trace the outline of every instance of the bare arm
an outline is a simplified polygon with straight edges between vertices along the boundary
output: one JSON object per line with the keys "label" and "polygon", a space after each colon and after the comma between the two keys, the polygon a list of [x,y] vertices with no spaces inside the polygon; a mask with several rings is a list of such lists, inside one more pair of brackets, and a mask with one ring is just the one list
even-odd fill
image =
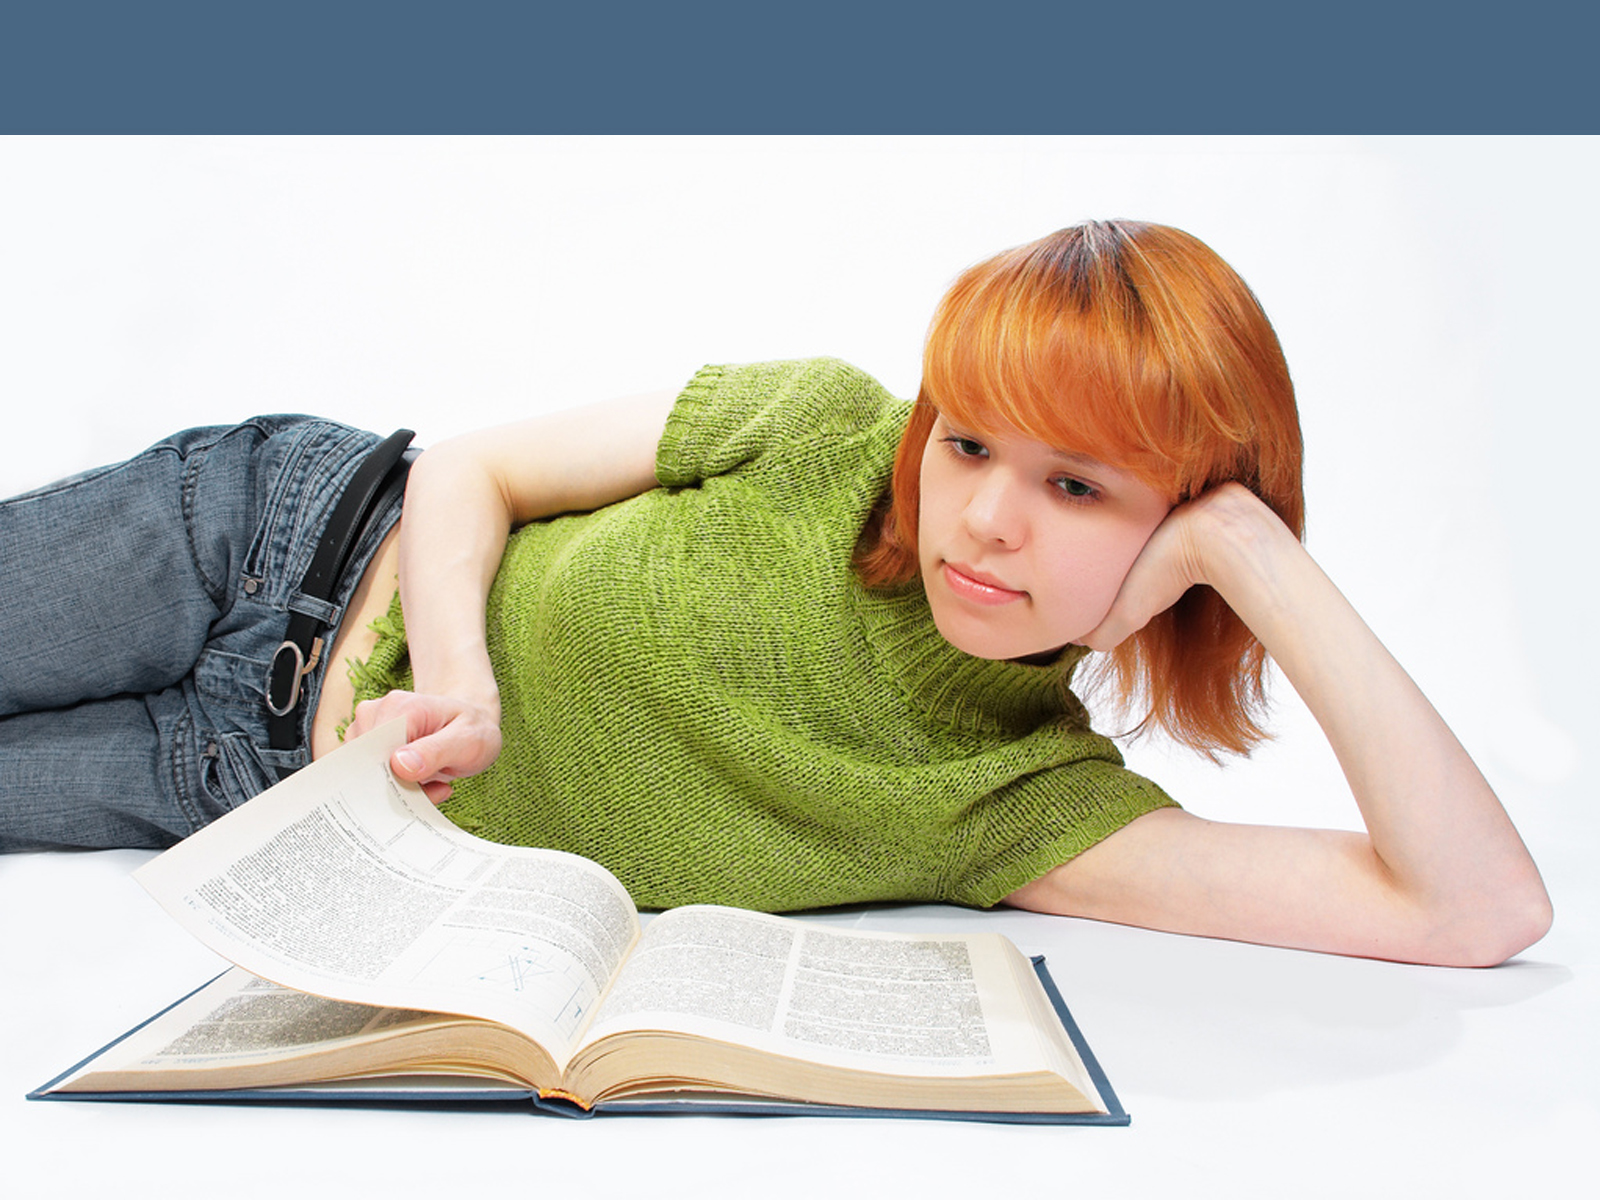
{"label": "bare arm", "polygon": [[1246,488],[1228,485],[1174,511],[1146,545],[1105,622],[1086,639],[1097,649],[1112,647],[1197,582],[1213,585],[1259,638],[1320,723],[1338,759],[1366,824],[1366,834],[1219,824],[1172,809],[1150,813],[1007,899],[1023,907],[1198,934],[1373,957],[1456,965],[1487,965],[1505,960],[1543,936],[1551,920],[1550,904],[1537,869],[1487,781],[1426,698],[1283,524]]}
{"label": "bare arm", "polygon": [[358,706],[350,731],[354,736],[399,715],[407,718],[409,742],[394,755],[396,773],[421,782],[436,803],[449,796],[449,781],[487,769],[501,750],[499,697],[486,646],[485,613],[488,594],[511,530],[532,520],[565,512],[588,511],[653,488],[655,453],[676,393],[660,392],[552,414],[447,440],[418,457],[407,484],[400,538],[400,585],[416,692],[391,694]]}

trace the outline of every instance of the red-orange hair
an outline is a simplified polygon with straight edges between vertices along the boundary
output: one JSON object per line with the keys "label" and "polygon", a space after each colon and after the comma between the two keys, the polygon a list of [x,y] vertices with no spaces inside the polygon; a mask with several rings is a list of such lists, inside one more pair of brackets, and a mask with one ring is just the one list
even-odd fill
{"label": "red-orange hair", "polygon": [[[1197,238],[1170,227],[1127,221],[1097,221],[1074,226],[980,263],[961,275],[937,308],[927,339],[921,389],[895,462],[889,508],[863,541],[856,567],[869,587],[895,587],[916,577],[920,463],[936,415],[977,431],[1009,427],[1058,448],[1083,453],[1128,471],[1179,503],[1225,481],[1238,480],[1266,502],[1298,537],[1303,535],[1302,446],[1293,388],[1278,340],[1254,294],[1234,271]],[[1102,675],[1126,703],[1147,709],[1140,726],[1153,723],[1202,753],[1244,752],[1267,735],[1258,719],[1264,708],[1265,649],[1212,589],[1197,587],[1104,658]]]}

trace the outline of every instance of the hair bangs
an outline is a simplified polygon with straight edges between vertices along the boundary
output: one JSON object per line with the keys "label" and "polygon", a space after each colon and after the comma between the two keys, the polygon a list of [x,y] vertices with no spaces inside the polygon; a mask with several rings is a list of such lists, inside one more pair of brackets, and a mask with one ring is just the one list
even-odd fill
{"label": "hair bangs", "polygon": [[1129,379],[1138,373],[1139,359],[1095,330],[1094,314],[1056,306],[1022,284],[1005,288],[994,286],[1012,282],[990,279],[963,295],[954,294],[936,317],[925,348],[921,398],[953,423],[978,432],[1009,429],[1062,450],[1082,454],[1128,471],[1165,493],[1176,496],[1181,457],[1164,433],[1167,405],[1162,387]]}

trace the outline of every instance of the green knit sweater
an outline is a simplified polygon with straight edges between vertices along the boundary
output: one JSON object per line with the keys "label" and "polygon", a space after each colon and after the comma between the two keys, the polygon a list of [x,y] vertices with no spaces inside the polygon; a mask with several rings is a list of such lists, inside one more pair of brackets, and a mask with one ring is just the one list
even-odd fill
{"label": "green knit sweater", "polygon": [[[939,636],[919,584],[888,593],[864,589],[849,563],[857,535],[883,490],[909,409],[864,374],[835,359],[704,368],[680,395],[657,454],[658,489],[600,511],[531,524],[512,535],[488,603],[488,640],[502,696],[504,751],[489,772],[458,783],[443,811],[462,827],[490,839],[564,849],[602,862],[646,909],[709,901],[777,911],[853,902],[925,900],[988,906],[1168,799],[1156,786],[1124,769],[1113,743],[1089,731],[1085,710],[1065,687],[1075,655],[1051,668],[973,659]],[[398,597],[375,655],[356,672],[358,700],[410,685]]]}

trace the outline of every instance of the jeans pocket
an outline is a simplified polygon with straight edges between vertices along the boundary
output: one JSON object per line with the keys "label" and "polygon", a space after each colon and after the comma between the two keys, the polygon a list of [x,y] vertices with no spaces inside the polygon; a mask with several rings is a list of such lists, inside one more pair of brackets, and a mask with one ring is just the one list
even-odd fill
{"label": "jeans pocket", "polygon": [[222,812],[230,811],[261,792],[276,782],[276,775],[262,761],[251,739],[245,734],[212,734],[204,745],[200,757],[200,784],[208,799]]}

